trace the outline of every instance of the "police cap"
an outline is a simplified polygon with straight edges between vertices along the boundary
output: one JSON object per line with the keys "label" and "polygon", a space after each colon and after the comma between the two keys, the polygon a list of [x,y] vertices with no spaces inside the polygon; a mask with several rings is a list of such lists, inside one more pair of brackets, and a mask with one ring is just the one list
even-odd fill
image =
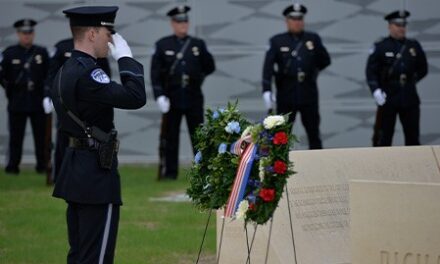
{"label": "police cap", "polygon": [[34,29],[33,27],[38,23],[32,19],[22,19],[17,21],[12,25],[20,32],[29,33],[30,33],[34,31]]}
{"label": "police cap", "polygon": [[107,27],[114,34],[114,23],[118,6],[84,6],[65,10],[62,12],[69,18],[71,27]]}
{"label": "police cap", "polygon": [[406,18],[410,16],[410,12],[406,10],[397,10],[399,11],[394,11],[386,15],[384,18],[386,20],[390,23],[405,26],[407,22]]}
{"label": "police cap", "polygon": [[190,7],[185,5],[181,5],[181,6],[176,7],[167,12],[167,16],[171,17],[171,19],[177,22],[187,22],[189,19],[188,13],[191,9]]}
{"label": "police cap", "polygon": [[296,4],[290,5],[284,9],[283,14],[285,17],[290,18],[303,18],[303,17],[307,12],[307,8],[303,5],[298,3],[294,3]]}

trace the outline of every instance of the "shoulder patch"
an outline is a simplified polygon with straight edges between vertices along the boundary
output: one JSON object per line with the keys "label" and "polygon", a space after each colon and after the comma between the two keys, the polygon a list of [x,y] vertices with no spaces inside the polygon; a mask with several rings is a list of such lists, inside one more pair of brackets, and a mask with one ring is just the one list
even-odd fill
{"label": "shoulder patch", "polygon": [[98,69],[95,69],[91,72],[91,76],[93,80],[97,82],[102,84],[106,84],[110,83],[110,79],[108,75],[100,68],[96,68]]}

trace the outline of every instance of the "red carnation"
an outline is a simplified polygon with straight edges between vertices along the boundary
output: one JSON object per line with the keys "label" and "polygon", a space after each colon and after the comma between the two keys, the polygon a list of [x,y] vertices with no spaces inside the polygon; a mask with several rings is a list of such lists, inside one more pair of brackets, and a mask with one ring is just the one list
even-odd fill
{"label": "red carnation", "polygon": [[269,202],[273,200],[274,200],[275,196],[275,190],[273,189],[268,189],[262,188],[260,191],[259,195],[265,202]]}
{"label": "red carnation", "polygon": [[274,162],[274,164],[273,168],[275,173],[280,174],[284,174],[286,172],[287,168],[287,166],[285,162],[278,160]]}
{"label": "red carnation", "polygon": [[250,203],[252,204],[249,204],[249,210],[254,211],[256,210],[256,205],[254,203]]}
{"label": "red carnation", "polygon": [[273,139],[273,143],[276,145],[282,145],[287,144],[288,140],[288,137],[286,133],[284,132],[278,132],[274,135]]}

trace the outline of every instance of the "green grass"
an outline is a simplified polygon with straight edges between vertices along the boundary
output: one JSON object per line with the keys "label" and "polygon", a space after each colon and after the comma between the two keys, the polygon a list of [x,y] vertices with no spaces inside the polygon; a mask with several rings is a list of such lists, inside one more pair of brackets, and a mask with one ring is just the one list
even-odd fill
{"label": "green grass", "polygon": [[[182,193],[187,188],[188,182],[185,171],[180,172],[179,180],[172,182],[156,182],[156,175],[157,171],[156,167],[125,166],[120,169],[122,184],[122,193],[124,204],[121,208],[121,213],[116,252],[115,263],[182,263],[194,263],[197,255],[208,213],[201,213],[189,203],[151,202],[148,198],[164,196],[173,193]],[[23,170],[19,176],[9,176],[0,171],[0,263],[4,264],[33,263],[66,263],[66,256],[68,248],[65,214],[66,203],[62,200],[51,197],[52,188],[45,186],[45,177],[28,170]],[[212,259],[215,251],[215,218],[212,217],[203,254],[205,258]]]}

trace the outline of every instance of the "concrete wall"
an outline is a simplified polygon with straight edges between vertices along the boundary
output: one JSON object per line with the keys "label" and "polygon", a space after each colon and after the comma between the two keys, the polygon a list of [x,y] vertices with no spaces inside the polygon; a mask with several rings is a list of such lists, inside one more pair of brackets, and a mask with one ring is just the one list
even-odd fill
{"label": "concrete wall", "polygon": [[[322,124],[321,128],[324,147],[329,148],[370,146],[375,107],[365,82],[364,71],[369,48],[376,39],[387,34],[386,23],[382,18],[385,13],[400,7],[400,0],[303,0],[309,9],[306,19],[308,29],[319,32],[332,57],[332,65],[319,76]],[[281,11],[292,1],[284,0],[188,0],[193,9],[191,16],[191,34],[204,38],[215,57],[218,70],[205,81],[204,89],[207,107],[223,106],[229,101],[240,100],[240,109],[250,118],[258,121],[265,115],[261,98],[261,71],[264,55],[270,36],[285,30]],[[122,161],[140,162],[157,160],[157,143],[160,114],[153,100],[148,76],[153,45],[158,38],[171,33],[165,13],[171,6],[175,5],[175,1],[146,0],[94,1],[30,0],[0,0],[0,49],[16,42],[12,23],[18,18],[31,17],[39,21],[36,31],[36,43],[50,48],[59,40],[69,36],[67,22],[60,11],[66,8],[86,4],[115,4],[120,6],[117,21],[117,30],[126,38],[133,49],[135,57],[144,63],[149,101],[146,107],[138,111],[117,111],[116,124],[122,138],[120,157]],[[421,137],[422,144],[440,144],[440,126],[438,121],[440,96],[440,17],[440,0],[408,0],[408,8],[413,13],[409,27],[409,35],[420,40],[428,55],[430,73],[419,85],[419,92],[422,100]],[[3,163],[8,141],[7,133],[6,100],[2,92],[0,99],[0,158]],[[186,161],[192,159],[186,127],[182,126],[180,156]],[[34,162],[31,132],[27,130],[24,154],[24,162]],[[303,127],[299,125],[293,130],[302,140],[295,148],[302,149],[308,147]],[[401,126],[397,123],[394,144],[399,145],[404,144]]]}

